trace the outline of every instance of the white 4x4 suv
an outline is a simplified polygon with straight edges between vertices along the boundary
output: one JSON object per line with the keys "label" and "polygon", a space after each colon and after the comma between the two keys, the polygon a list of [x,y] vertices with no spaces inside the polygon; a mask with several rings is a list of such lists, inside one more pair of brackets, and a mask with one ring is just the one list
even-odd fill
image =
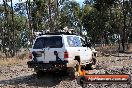
{"label": "white 4x4 suv", "polygon": [[42,35],[36,38],[34,43],[32,49],[30,49],[30,61],[27,62],[29,68],[34,68],[37,73],[39,73],[41,71],[46,71],[44,72],[51,71],[57,71],[61,70],[62,71],[66,71],[71,68],[75,68],[78,64],[85,66],[90,64],[92,59],[92,54],[93,54],[92,50],[88,47],[88,45],[82,37],[76,35],[75,35],[52,33],[48,34]]}

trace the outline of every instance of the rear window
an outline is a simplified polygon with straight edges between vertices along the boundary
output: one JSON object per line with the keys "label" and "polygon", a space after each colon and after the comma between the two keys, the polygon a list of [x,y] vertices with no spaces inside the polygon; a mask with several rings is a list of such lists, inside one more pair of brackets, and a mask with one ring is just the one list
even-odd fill
{"label": "rear window", "polygon": [[33,49],[36,49],[49,48],[47,47],[52,48],[61,48],[63,46],[62,43],[62,37],[60,36],[53,36],[51,37],[41,37],[36,39]]}
{"label": "rear window", "polygon": [[81,42],[79,38],[80,37],[72,36],[67,36],[67,40],[69,47],[81,47]]}

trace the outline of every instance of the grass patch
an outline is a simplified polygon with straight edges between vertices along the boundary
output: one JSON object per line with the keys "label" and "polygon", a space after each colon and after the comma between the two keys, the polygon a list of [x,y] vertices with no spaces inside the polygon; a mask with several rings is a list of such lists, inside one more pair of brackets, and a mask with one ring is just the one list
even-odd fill
{"label": "grass patch", "polygon": [[16,56],[9,58],[4,57],[3,59],[1,56],[0,61],[0,66],[7,66],[19,64],[26,64],[26,63],[28,60],[28,54],[29,53],[25,52],[24,53],[16,55]]}
{"label": "grass patch", "polygon": [[24,59],[12,58],[4,58],[6,59],[0,58],[0,66],[8,66],[20,64],[27,64],[25,63],[29,60],[28,59]]}
{"label": "grass patch", "polygon": [[21,64],[26,64],[28,60],[28,51],[22,51],[24,52],[17,53],[17,55],[13,57],[4,57],[0,56],[0,66],[7,66]]}

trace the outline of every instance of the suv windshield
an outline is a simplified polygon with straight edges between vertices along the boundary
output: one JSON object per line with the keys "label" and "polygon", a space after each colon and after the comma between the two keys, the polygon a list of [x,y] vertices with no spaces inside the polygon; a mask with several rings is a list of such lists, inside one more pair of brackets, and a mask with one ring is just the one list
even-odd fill
{"label": "suv windshield", "polygon": [[40,49],[49,47],[50,48],[61,48],[62,46],[62,37],[60,36],[54,36],[50,37],[43,37],[37,38],[35,43],[33,49]]}

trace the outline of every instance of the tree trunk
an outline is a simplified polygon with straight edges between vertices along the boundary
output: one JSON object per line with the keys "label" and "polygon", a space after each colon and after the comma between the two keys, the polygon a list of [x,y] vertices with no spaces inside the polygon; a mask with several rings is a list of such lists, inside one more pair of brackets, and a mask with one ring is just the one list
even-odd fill
{"label": "tree trunk", "polygon": [[118,53],[120,50],[120,35],[118,33],[118,42],[119,46],[118,49]]}
{"label": "tree trunk", "polygon": [[125,9],[124,0],[123,1],[123,14],[124,18],[123,22],[124,26],[123,25],[123,29],[122,33],[123,31],[122,36],[122,44],[123,52],[125,52],[125,43],[126,31],[126,16]]}
{"label": "tree trunk", "polygon": [[52,32],[53,31],[52,26],[54,26],[50,24],[52,24],[51,11],[51,0],[49,0],[48,5],[49,10],[48,8],[49,12],[49,19],[48,17],[49,21],[49,30]]}
{"label": "tree trunk", "polygon": [[11,28],[13,32],[12,41],[11,39],[12,43],[11,45],[12,47],[13,48],[9,47],[11,48],[11,52],[10,53],[12,57],[15,56],[15,44],[16,46],[15,41],[15,35],[14,22],[14,18],[13,7],[12,3],[13,5],[12,1],[13,0],[11,0],[11,4],[12,14],[12,28]]}
{"label": "tree trunk", "polygon": [[6,6],[7,2],[4,0],[3,0],[4,8],[4,16],[5,14],[4,18],[5,22],[4,23],[4,29],[3,36],[4,34],[3,39],[3,54],[4,52],[6,56],[7,56],[6,52],[7,54],[6,45],[4,45],[8,43],[6,42],[5,39],[7,36],[5,32],[6,28],[8,25],[7,26],[8,22],[7,13],[8,15],[7,11],[7,7]]}

